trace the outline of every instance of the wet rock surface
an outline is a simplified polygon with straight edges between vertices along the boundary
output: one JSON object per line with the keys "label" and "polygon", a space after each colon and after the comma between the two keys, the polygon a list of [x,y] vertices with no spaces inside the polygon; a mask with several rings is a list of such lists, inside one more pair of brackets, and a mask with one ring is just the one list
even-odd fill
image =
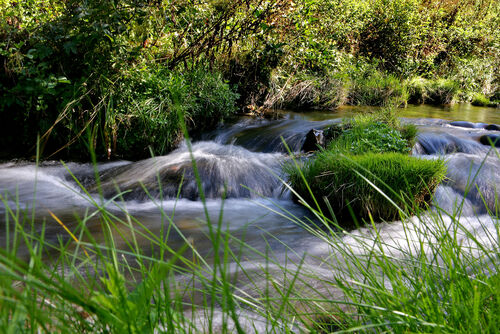
{"label": "wet rock surface", "polygon": [[500,147],[500,135],[492,134],[488,134],[481,136],[479,139],[480,143],[484,145],[488,145],[488,146],[492,145],[496,147]]}
{"label": "wet rock surface", "polygon": [[464,121],[454,121],[449,123],[449,125],[466,128],[475,129],[483,129],[491,131],[500,131],[500,125],[494,124],[480,123],[476,123]]}
{"label": "wet rock surface", "polygon": [[500,131],[500,125],[494,124],[490,124],[486,126],[485,125],[484,129],[492,131]]}
{"label": "wet rock surface", "polygon": [[476,125],[479,123],[475,123],[464,121],[455,121],[448,123],[453,126],[468,128],[479,128],[480,126]]}
{"label": "wet rock surface", "polygon": [[302,146],[302,151],[307,152],[315,151],[319,149],[321,147],[325,147],[325,141],[324,130],[312,129],[306,134],[305,140]]}
{"label": "wet rock surface", "polygon": [[[280,197],[281,193],[280,181],[273,174],[279,175],[280,171],[283,155],[275,153],[268,154],[252,152],[237,146],[219,144],[211,142],[199,142],[192,145],[192,157],[187,147],[182,147],[166,156],[156,157],[109,169],[100,174],[101,181],[99,186],[105,198],[110,198],[118,196],[126,200],[146,201],[151,199],[168,198],[181,198],[195,200],[200,198],[200,185],[206,198],[237,198]],[[97,192],[97,185],[89,187],[91,191]],[[193,158],[196,164],[197,174],[193,165]]]}

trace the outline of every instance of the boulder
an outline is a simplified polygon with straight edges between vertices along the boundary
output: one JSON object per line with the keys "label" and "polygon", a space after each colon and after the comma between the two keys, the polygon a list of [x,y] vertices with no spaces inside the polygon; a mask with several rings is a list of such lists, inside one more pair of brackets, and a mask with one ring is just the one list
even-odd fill
{"label": "boulder", "polygon": [[486,126],[483,128],[487,130],[500,131],[500,125],[494,124],[490,124]]}
{"label": "boulder", "polygon": [[476,125],[473,123],[465,121],[455,121],[448,123],[453,126],[468,128],[476,128]]}
{"label": "boulder", "polygon": [[500,147],[500,135],[488,134],[487,134],[480,137],[479,140],[481,144],[491,146],[489,145],[493,145],[496,147]]}
{"label": "boulder", "polygon": [[325,141],[325,146],[326,146],[332,141],[336,139],[342,135],[345,131],[351,129],[352,125],[350,123],[346,123],[344,124],[333,124],[326,129],[325,129],[324,133]]}
{"label": "boulder", "polygon": [[305,140],[302,146],[302,151],[307,152],[314,151],[318,150],[319,147],[325,147],[325,140],[324,133],[322,130],[312,129],[306,134],[306,136]]}
{"label": "boulder", "polygon": [[464,121],[454,121],[449,123],[450,125],[459,127],[468,128],[476,128],[478,129],[483,128],[487,130],[500,130],[500,126],[496,125],[497,124],[477,123],[470,122]]}

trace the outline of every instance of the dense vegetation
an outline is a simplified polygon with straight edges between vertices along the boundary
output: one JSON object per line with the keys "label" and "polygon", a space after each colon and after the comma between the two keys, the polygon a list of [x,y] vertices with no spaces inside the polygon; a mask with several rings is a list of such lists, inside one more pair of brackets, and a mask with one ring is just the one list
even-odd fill
{"label": "dense vegetation", "polygon": [[401,126],[390,112],[388,115],[380,114],[359,117],[342,126],[335,125],[325,132],[332,137],[327,149],[323,150],[314,157],[298,166],[287,167],[291,185],[301,203],[316,203],[316,209],[336,218],[344,228],[355,226],[359,220],[388,221],[398,219],[400,214],[404,212],[410,215],[429,204],[436,187],[445,178],[446,170],[443,160],[429,160],[408,156],[415,139],[416,129],[413,125]]}
{"label": "dense vegetation", "polygon": [[179,138],[178,111],[185,111],[184,117],[193,131],[212,126],[237,110],[249,106],[332,109],[342,104],[382,105],[388,102],[448,103],[455,100],[469,101],[481,94],[494,101],[499,99],[499,3],[494,0],[447,1],[419,0],[334,1],[320,0],[287,1],[251,0],[193,2],[184,0],[143,1],[129,0],[84,1],[80,0],[40,0],[20,1],[2,0],[0,4],[0,131],[0,150],[3,156],[26,156],[34,153],[38,133],[43,156],[67,156],[84,159],[90,143],[101,158],[118,157],[138,158],[150,155],[148,145],[157,154],[165,153],[177,144]]}

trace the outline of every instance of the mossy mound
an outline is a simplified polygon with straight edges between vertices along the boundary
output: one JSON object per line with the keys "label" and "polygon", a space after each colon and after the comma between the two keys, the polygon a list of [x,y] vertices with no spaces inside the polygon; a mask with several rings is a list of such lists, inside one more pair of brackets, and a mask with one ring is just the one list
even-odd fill
{"label": "mossy mound", "polygon": [[[314,203],[308,185],[325,214],[329,212],[328,206],[330,206],[339,222],[347,228],[353,227],[353,213],[356,219],[368,219],[372,216],[375,221],[393,220],[399,218],[399,208],[411,213],[429,203],[432,194],[437,186],[445,177],[446,169],[443,160],[425,160],[399,153],[368,153],[360,155],[348,154],[339,154],[338,152],[324,151],[313,161],[306,162],[301,169],[307,184],[297,170],[290,173],[290,182],[299,195],[309,204]],[[398,207],[388,201],[387,196],[392,199]]]}
{"label": "mossy mound", "polygon": [[389,152],[393,152],[408,153],[411,148],[408,141],[405,139],[400,131],[391,127],[384,123],[380,122],[370,122],[372,123],[361,124],[345,129],[341,135],[337,139],[330,142],[329,146],[329,150],[347,152],[355,154],[361,154],[367,152],[374,152],[378,153]]}
{"label": "mossy mound", "polygon": [[418,130],[414,124],[401,124],[393,115],[387,114],[391,111],[386,111],[386,114],[383,113],[357,116],[356,118],[341,124],[333,124],[324,131],[325,140],[329,150],[358,154],[368,152],[395,152],[406,153],[410,152],[415,143]]}

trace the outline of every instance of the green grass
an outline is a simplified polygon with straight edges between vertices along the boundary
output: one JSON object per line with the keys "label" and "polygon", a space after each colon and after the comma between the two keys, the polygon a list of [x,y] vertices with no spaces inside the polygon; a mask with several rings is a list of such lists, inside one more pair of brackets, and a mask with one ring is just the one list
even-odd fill
{"label": "green grass", "polygon": [[343,132],[337,139],[330,142],[328,149],[330,151],[351,153],[354,154],[360,154],[368,152],[380,153],[387,152],[391,152],[408,153],[411,148],[408,143],[409,143],[398,130],[392,128],[386,124],[379,121],[362,124],[357,124],[343,131]]}
{"label": "green grass", "polygon": [[345,78],[340,77],[331,73],[313,74],[307,72],[294,74],[285,71],[281,69],[276,69],[270,79],[270,90],[263,105],[268,108],[272,108],[298,110],[306,110],[310,109],[321,110],[333,110],[346,103],[349,82],[346,82]]}
{"label": "green grass", "polygon": [[[344,222],[344,227],[354,227],[357,221],[350,219],[352,214],[356,215],[354,219],[373,219],[377,221],[398,219],[401,210],[412,212],[429,203],[432,193],[444,177],[446,171],[443,160],[424,160],[399,153],[368,153],[359,155],[351,154],[341,154],[335,151],[324,151],[318,155],[314,161],[305,163],[300,171],[290,172],[290,181],[292,186],[302,199],[308,202],[312,200],[312,194],[321,200],[319,206],[326,214],[331,210],[338,220]],[[369,175],[370,182],[364,175]],[[384,194],[389,194],[389,198]]]}
{"label": "green grass", "polygon": [[451,104],[455,101],[459,92],[459,86],[457,82],[447,79],[440,79],[434,80],[417,77],[410,80],[407,84],[408,85],[409,97],[408,101],[411,103],[421,104],[423,103],[440,105]]}
{"label": "green grass", "polygon": [[[442,105],[468,101],[475,89],[463,87],[461,81],[443,78],[429,79],[417,76],[405,79],[392,74],[377,70],[376,66],[361,62],[354,69],[346,65],[341,68],[315,72],[301,71],[297,72],[289,71],[280,67],[274,70],[270,80],[270,89],[263,104],[264,108],[272,108],[298,110],[333,110],[342,105],[348,104],[353,105],[395,107],[406,106],[406,103]],[[495,107],[497,104],[486,101],[484,95],[475,92],[472,104]]]}
{"label": "green grass", "polygon": [[475,106],[487,106],[491,103],[489,99],[483,94],[479,93],[476,94],[475,93],[472,99],[471,104]]}
{"label": "green grass", "polygon": [[496,100],[491,100],[483,94],[479,93],[475,93],[477,94],[474,94],[471,103],[472,105],[476,106],[491,107],[496,108],[500,105],[500,101]]}
{"label": "green grass", "polygon": [[[337,238],[331,237],[326,238],[334,250],[331,262],[336,263],[327,268],[335,271],[337,261],[345,264],[335,283],[348,298],[350,307],[350,312],[338,311],[330,315],[330,319],[337,318],[335,322],[318,324],[319,329],[324,329],[333,323],[335,329],[341,332],[354,332],[358,331],[427,333],[431,332],[448,333],[495,333],[499,324],[498,310],[500,311],[499,295],[498,254],[498,230],[490,230],[486,237],[481,240],[457,217],[450,217],[438,209],[438,213],[429,217],[423,216],[402,222],[403,238],[382,237],[385,226],[372,225],[372,228]],[[485,250],[483,242],[494,244],[492,252]],[[464,243],[464,234],[471,238]],[[349,239],[351,243],[347,245],[343,239]]]}
{"label": "green grass", "polygon": [[193,132],[199,132],[213,128],[220,122],[233,114],[236,110],[236,101],[238,96],[229,86],[222,77],[220,73],[214,72],[202,67],[198,67],[186,72],[174,71],[169,71],[159,68],[148,68],[148,70],[131,70],[126,77],[108,86],[109,93],[109,99],[100,112],[106,115],[106,123],[101,125],[106,148],[99,146],[95,148],[100,154],[104,151],[114,157],[137,159],[150,157],[150,149],[157,155],[163,155],[173,150],[183,138],[180,123],[177,116],[177,111],[182,111],[189,128]]}
{"label": "green grass", "polygon": [[325,137],[329,145],[329,150],[339,151],[349,153],[363,153],[368,151],[383,152],[395,152],[408,153],[415,144],[418,128],[412,124],[402,124],[397,116],[397,110],[393,107],[386,107],[376,112],[372,113],[358,115],[351,119],[345,119],[342,124],[336,124],[332,125],[325,130]]}
{"label": "green grass", "polygon": [[352,85],[350,89],[348,99],[350,104],[354,105],[383,106],[395,104],[397,106],[405,104],[408,99],[408,92],[404,82],[403,82],[393,74],[386,74],[379,71],[372,71],[374,72],[358,73],[358,76],[352,78]]}

